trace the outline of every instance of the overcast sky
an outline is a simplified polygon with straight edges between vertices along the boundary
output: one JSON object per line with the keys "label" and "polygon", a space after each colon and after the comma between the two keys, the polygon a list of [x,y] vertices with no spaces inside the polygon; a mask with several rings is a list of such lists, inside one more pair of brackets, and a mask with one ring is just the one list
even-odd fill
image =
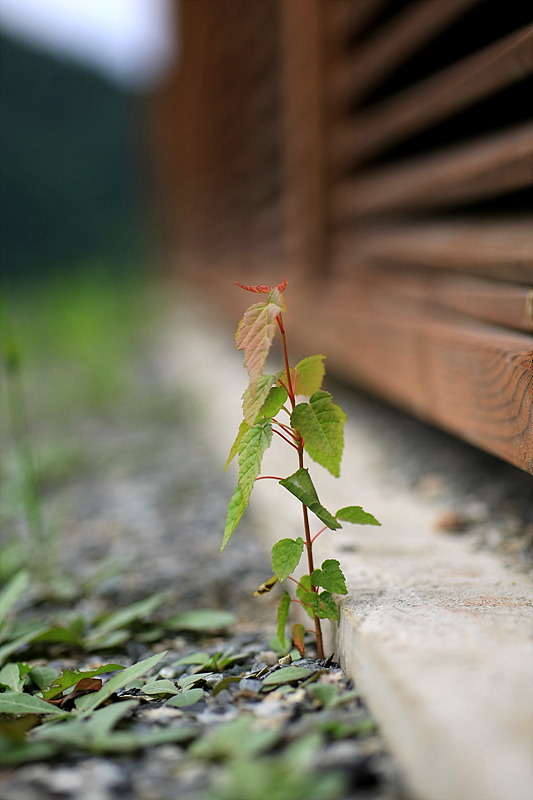
{"label": "overcast sky", "polygon": [[130,87],[144,88],[154,84],[166,71],[176,55],[171,0],[0,0],[0,25],[5,31],[54,53],[71,57],[82,63],[95,67],[112,78]]}

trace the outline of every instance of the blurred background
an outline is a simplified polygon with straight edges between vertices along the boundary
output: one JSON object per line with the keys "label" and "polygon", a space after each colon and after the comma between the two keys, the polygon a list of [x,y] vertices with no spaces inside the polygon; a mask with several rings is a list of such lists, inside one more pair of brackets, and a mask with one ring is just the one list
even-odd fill
{"label": "blurred background", "polygon": [[[172,300],[184,292],[161,288],[160,278],[178,275],[216,303],[233,325],[246,303],[232,283],[289,283],[294,355],[325,352],[330,373],[528,472],[533,472],[531,433],[532,230],[531,11],[523,2],[491,0],[52,0],[0,0],[0,241],[2,270],[0,331],[5,389],[2,393],[0,519],[7,538],[15,538],[25,515],[40,535],[36,497],[104,464],[117,466],[110,424],[125,424],[134,440],[142,419],[171,426],[193,407],[160,382],[165,373],[152,335],[165,326]],[[136,459],[152,450],[135,439]],[[492,399],[501,396],[504,414]]]}
{"label": "blurred background", "polygon": [[1,150],[0,229],[3,278],[11,283],[30,280],[56,271],[113,264],[113,269],[132,268],[146,258],[148,248],[154,246],[154,185],[147,116],[149,98],[175,64],[178,50],[171,0],[79,0],[53,0],[44,4],[33,0],[2,0],[0,7],[0,90]]}

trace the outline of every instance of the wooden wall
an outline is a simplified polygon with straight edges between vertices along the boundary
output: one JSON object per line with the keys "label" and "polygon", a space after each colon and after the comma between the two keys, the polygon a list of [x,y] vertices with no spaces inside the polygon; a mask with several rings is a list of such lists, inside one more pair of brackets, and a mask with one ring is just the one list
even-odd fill
{"label": "wooden wall", "polygon": [[533,473],[533,220],[530,206],[533,177],[532,73],[533,69],[533,13],[522,2],[493,0],[179,0],[182,52],[179,68],[157,100],[154,113],[163,212],[169,240],[185,275],[210,287],[234,316],[246,303],[231,281],[269,283],[287,277],[293,339],[304,353],[317,350],[328,355],[330,369],[422,417]]}

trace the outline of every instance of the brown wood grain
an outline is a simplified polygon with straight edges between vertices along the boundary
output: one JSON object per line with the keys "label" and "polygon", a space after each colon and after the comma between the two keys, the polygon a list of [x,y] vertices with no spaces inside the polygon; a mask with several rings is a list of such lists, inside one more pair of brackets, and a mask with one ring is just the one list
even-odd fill
{"label": "brown wood grain", "polygon": [[533,338],[479,322],[467,320],[456,315],[405,308],[398,298],[385,296],[372,302],[361,288],[348,282],[334,285],[329,292],[327,286],[305,287],[287,297],[291,310],[291,339],[294,332],[307,352],[321,352],[327,355],[329,368],[400,406],[531,473],[533,469]]}
{"label": "brown wood grain", "polygon": [[329,165],[337,172],[377,153],[400,140],[421,130],[525,77],[533,72],[533,24],[524,28],[407,89],[382,102],[336,124],[328,143]]}
{"label": "brown wood grain", "polygon": [[324,167],[323,51],[322,0],[281,0],[282,98],[283,161],[285,194],[285,243],[287,255],[294,267],[317,274],[323,269],[325,258],[325,245],[326,233]]}
{"label": "brown wood grain", "polygon": [[529,216],[521,219],[491,218],[479,220],[473,219],[423,220],[417,223],[384,223],[373,226],[362,226],[355,230],[348,228],[337,232],[333,249],[333,256],[337,269],[349,270],[351,265],[360,261],[401,265],[415,265],[429,268],[444,269],[492,278],[520,282],[533,286],[533,219]]}
{"label": "brown wood grain", "polygon": [[357,177],[339,183],[332,191],[332,213],[334,220],[388,211],[443,206],[477,200],[529,186],[533,183],[533,123],[527,123],[506,131],[416,158],[403,161],[363,173]]}
{"label": "brown wood grain", "polygon": [[383,6],[387,4],[390,0],[323,0],[323,13],[324,37],[331,50],[340,53],[347,44],[349,40],[354,38],[381,10]]}
{"label": "brown wood grain", "polygon": [[447,0],[441,1],[415,0],[385,23],[353,53],[346,53],[330,66],[328,78],[328,104],[331,109],[338,111],[362,99],[387,74],[396,66],[429,41],[480,0]]}
{"label": "brown wood grain", "polygon": [[350,270],[346,269],[346,276],[370,302],[375,302],[386,296],[400,300],[404,309],[411,308],[428,312],[432,308],[456,312],[464,316],[531,333],[533,329],[533,284],[529,287],[507,282],[468,277],[429,269],[370,265],[364,266],[356,262]]}

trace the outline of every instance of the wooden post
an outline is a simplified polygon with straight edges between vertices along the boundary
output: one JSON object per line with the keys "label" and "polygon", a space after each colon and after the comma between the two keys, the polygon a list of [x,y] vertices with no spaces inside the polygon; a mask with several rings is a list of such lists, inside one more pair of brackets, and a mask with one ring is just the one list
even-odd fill
{"label": "wooden post", "polygon": [[306,273],[320,274],[324,271],[326,226],[325,197],[323,114],[324,89],[323,85],[322,0],[280,0],[282,97],[282,122],[285,222],[285,252],[291,269]]}

